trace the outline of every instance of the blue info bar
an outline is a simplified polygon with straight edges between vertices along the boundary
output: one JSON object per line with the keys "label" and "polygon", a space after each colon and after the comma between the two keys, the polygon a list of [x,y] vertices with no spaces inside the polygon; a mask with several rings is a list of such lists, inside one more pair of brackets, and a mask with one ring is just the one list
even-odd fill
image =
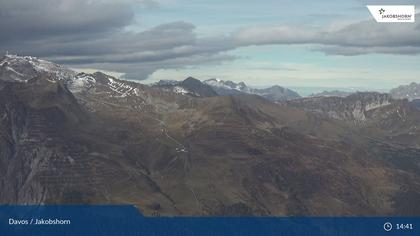
{"label": "blue info bar", "polygon": [[420,217],[145,217],[133,206],[122,205],[118,206],[77,206],[67,205],[61,206],[56,205],[52,206],[0,206],[0,235],[127,235],[230,235],[271,235],[276,236],[283,235],[338,236],[359,236],[366,235],[370,236],[381,235],[420,235]]}

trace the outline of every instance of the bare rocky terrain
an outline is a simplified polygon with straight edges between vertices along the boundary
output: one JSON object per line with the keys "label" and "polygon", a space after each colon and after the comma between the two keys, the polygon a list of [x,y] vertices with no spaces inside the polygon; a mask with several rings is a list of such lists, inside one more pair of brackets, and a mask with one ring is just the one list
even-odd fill
{"label": "bare rocky terrain", "polygon": [[407,99],[411,101],[411,100],[420,99],[420,84],[413,82],[413,83],[406,85],[402,85],[398,87],[391,90],[390,93],[394,98],[401,99]]}
{"label": "bare rocky terrain", "polygon": [[206,86],[192,86],[191,90],[198,88],[210,96],[205,96],[117,79],[99,72],[94,74],[76,73],[61,66],[34,58],[7,55],[0,60],[0,204],[135,204],[145,215],[244,216],[355,216],[420,215],[420,110],[409,101],[395,99],[386,94],[372,93],[358,93],[343,97],[327,97],[305,98],[275,103],[257,95],[243,94],[220,96],[209,92]]}

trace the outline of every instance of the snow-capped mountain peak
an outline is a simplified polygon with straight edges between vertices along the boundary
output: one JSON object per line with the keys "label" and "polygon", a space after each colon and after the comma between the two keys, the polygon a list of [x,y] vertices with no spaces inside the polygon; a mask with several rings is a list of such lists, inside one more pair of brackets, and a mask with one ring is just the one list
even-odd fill
{"label": "snow-capped mountain peak", "polygon": [[5,80],[17,82],[25,82],[30,79],[38,76],[42,74],[48,74],[54,77],[52,79],[66,81],[73,79],[77,73],[65,67],[45,60],[39,59],[35,57],[29,56],[20,56],[7,54],[0,59],[0,79]]}
{"label": "snow-capped mountain peak", "polygon": [[84,73],[78,73],[64,66],[56,64],[55,63],[29,56],[20,56],[7,54],[0,58],[0,81],[13,82],[18,82],[23,83],[40,76],[46,75],[45,78],[53,82],[60,81],[73,93],[81,93],[87,91],[96,92],[96,88],[100,86],[100,91],[104,91],[113,97],[117,97],[138,96],[139,90],[129,82],[117,79],[102,73],[98,72],[92,74]]}
{"label": "snow-capped mountain peak", "polygon": [[152,84],[152,86],[170,86],[174,85],[174,86],[178,84],[180,82],[176,80],[160,80],[157,82]]}
{"label": "snow-capped mountain peak", "polygon": [[220,95],[229,95],[242,94],[244,93],[249,94],[253,94],[261,96],[271,101],[276,102],[293,99],[301,97],[295,92],[291,90],[281,87],[277,85],[264,89],[258,89],[249,87],[243,82],[236,83],[232,81],[226,80],[227,81],[215,78],[214,78],[203,81],[209,85]]}
{"label": "snow-capped mountain peak", "polygon": [[253,93],[253,89],[249,87],[243,82],[236,83],[232,81],[228,80],[222,80],[218,78],[214,78],[206,80],[203,82],[213,87],[214,89],[219,90],[233,90],[238,91],[233,93]]}

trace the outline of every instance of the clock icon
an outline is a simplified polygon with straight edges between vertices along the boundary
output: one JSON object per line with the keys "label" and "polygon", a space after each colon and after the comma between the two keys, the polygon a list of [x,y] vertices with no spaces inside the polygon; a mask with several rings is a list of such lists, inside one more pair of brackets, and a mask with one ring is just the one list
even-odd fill
{"label": "clock icon", "polygon": [[389,231],[391,231],[393,227],[391,223],[390,222],[386,222],[383,226],[384,230],[388,232]]}

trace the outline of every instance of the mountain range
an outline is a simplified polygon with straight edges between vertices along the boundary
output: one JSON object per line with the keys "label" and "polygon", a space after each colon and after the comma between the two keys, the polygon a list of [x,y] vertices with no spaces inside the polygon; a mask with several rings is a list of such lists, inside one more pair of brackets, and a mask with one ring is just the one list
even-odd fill
{"label": "mountain range", "polygon": [[262,89],[258,89],[249,87],[243,82],[237,83],[230,81],[226,81],[219,79],[211,79],[203,81],[210,86],[220,95],[226,95],[249,94],[253,94],[258,95],[265,98],[270,101],[274,102],[278,102],[300,98],[300,95],[296,92],[286,88],[281,87],[277,85],[270,87]]}
{"label": "mountain range", "polygon": [[352,92],[347,92],[338,90],[334,90],[328,91],[326,90],[320,93],[315,93],[310,95],[310,97],[346,97],[352,94]]}
{"label": "mountain range", "polygon": [[394,98],[401,99],[407,99],[411,101],[411,100],[420,99],[420,85],[414,82],[408,85],[403,85],[391,90],[390,93]]}
{"label": "mountain range", "polygon": [[313,97],[301,98],[291,91],[277,86],[266,90],[252,89],[241,83],[237,84],[214,79],[202,82],[191,77],[183,81],[164,81],[149,85],[118,79],[100,72],[92,73],[77,73],[63,66],[32,57],[5,55],[0,62],[0,204],[131,204],[137,206],[145,215],[244,216],[407,216],[420,214],[420,110],[416,101],[400,100],[386,94],[369,92],[352,94],[345,97]]}
{"label": "mountain range", "polygon": [[237,83],[228,80],[226,81],[218,79],[209,79],[202,82],[194,78],[190,77],[182,81],[170,80],[161,80],[151,86],[182,94],[187,94],[198,97],[223,96],[245,94],[251,94],[260,96],[272,102],[280,102],[300,98],[299,94],[289,89],[281,87],[277,85],[262,89],[258,89],[249,87],[243,82]]}
{"label": "mountain range", "polygon": [[162,80],[152,85],[153,87],[162,89],[180,94],[188,95],[198,97],[210,97],[219,95],[212,89],[212,87],[192,77],[188,77],[188,78],[182,81],[173,81],[169,80],[169,81]]}

